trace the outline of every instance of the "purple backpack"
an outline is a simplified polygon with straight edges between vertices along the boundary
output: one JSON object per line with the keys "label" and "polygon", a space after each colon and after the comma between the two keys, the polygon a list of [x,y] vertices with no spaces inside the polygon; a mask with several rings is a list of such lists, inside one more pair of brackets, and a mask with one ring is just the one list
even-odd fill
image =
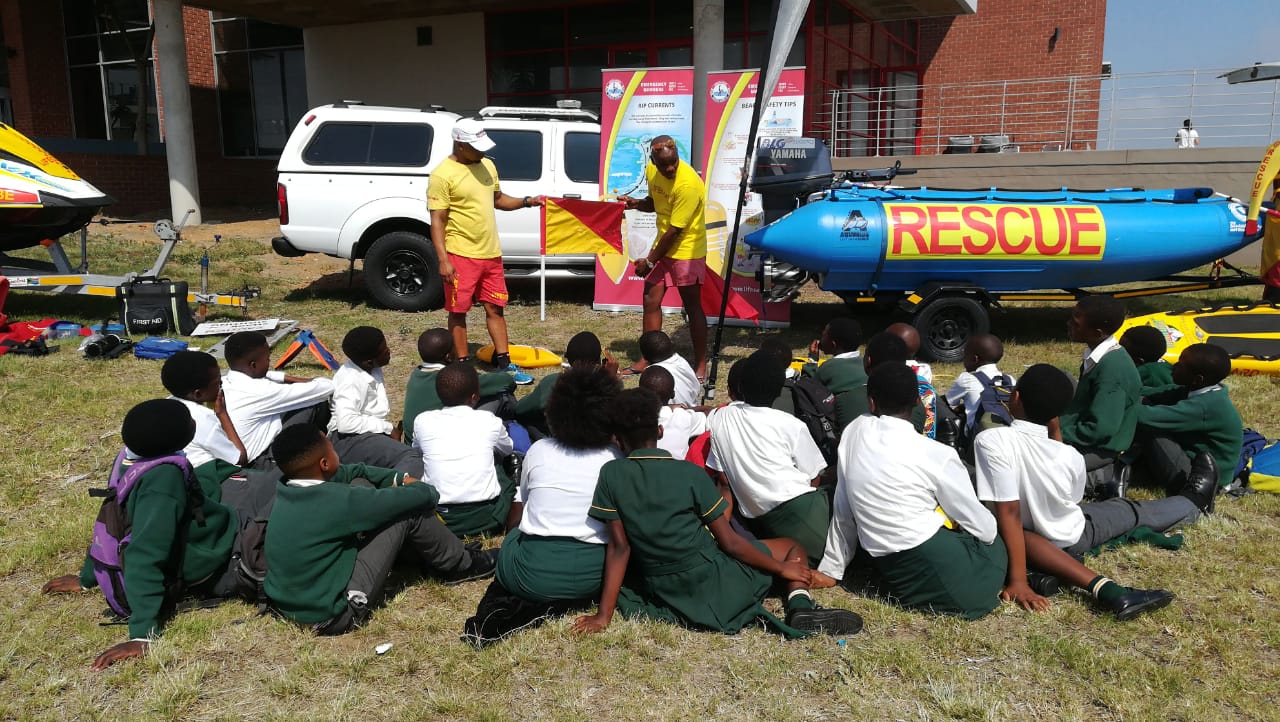
{"label": "purple backpack", "polygon": [[[163,464],[173,464],[183,473],[189,509],[196,520],[202,523],[203,494],[189,461],[180,453],[131,461],[127,461],[123,449],[113,465],[107,488],[89,490],[90,496],[104,498],[95,523],[89,556],[93,566],[93,572],[111,610],[126,619],[131,613],[126,594],[124,578],[124,553],[131,540],[131,522],[125,510],[126,501],[139,480],[149,471]],[[186,524],[179,545],[179,563],[165,582],[167,602],[176,602],[182,592],[181,558],[186,536]]]}

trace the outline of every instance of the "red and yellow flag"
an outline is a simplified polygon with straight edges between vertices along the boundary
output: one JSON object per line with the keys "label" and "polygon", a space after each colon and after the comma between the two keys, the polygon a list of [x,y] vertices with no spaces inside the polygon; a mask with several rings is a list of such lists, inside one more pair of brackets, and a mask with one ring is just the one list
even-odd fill
{"label": "red and yellow flag", "polygon": [[543,255],[580,254],[623,254],[622,224],[624,205],[619,203],[548,197],[543,205],[541,251]]}

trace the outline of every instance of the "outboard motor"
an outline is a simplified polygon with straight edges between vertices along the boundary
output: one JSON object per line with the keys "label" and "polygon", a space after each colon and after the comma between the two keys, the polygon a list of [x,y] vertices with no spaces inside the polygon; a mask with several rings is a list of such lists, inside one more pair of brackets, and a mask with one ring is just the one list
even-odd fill
{"label": "outboard motor", "polygon": [[763,222],[767,225],[797,208],[810,194],[830,188],[834,178],[829,150],[821,140],[803,137],[761,138],[756,151],[754,169],[749,189],[761,195],[764,213]]}
{"label": "outboard motor", "polygon": [[[761,196],[764,225],[774,222],[799,207],[814,193],[828,189],[833,183],[834,175],[831,167],[830,152],[824,143],[816,138],[795,137],[761,139],[757,147],[750,189]],[[800,288],[810,279],[809,273],[795,266],[766,256],[761,264],[758,276],[762,292],[769,301],[780,301],[797,296]]]}

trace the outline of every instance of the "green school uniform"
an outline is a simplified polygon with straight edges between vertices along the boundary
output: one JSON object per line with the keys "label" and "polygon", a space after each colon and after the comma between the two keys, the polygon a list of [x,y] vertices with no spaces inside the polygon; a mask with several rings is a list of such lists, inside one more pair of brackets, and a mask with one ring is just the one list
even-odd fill
{"label": "green school uniform", "polygon": [[[163,464],[149,471],[140,478],[125,503],[125,511],[131,521],[132,539],[124,554],[124,581],[131,613],[128,625],[131,640],[157,636],[166,601],[164,579],[174,576],[179,568],[185,584],[190,588],[224,571],[232,554],[237,528],[236,511],[217,502],[221,492],[200,483],[206,494],[203,506],[204,523],[200,524],[188,515],[186,489],[181,471],[172,464]],[[97,586],[88,557],[80,573],[80,586],[89,590]],[[184,534],[186,538],[185,547],[181,538]]]}
{"label": "green school uniform", "polygon": [[1082,375],[1070,404],[1060,418],[1063,441],[1079,449],[1101,451],[1117,454],[1127,450],[1133,444],[1141,393],[1142,383],[1131,357],[1122,348],[1107,353],[1086,373]]}
{"label": "green school uniform", "polygon": [[[406,385],[403,420],[404,442],[411,445],[413,440],[413,424],[419,414],[427,411],[438,410],[445,407],[436,390],[436,375],[440,369],[428,370],[419,367],[412,372]],[[482,400],[515,392],[516,385],[512,376],[506,373],[494,372],[479,375],[479,395]]]}
{"label": "green school uniform", "polygon": [[1219,486],[1225,486],[1231,483],[1242,446],[1242,422],[1224,384],[1220,389],[1188,397],[1186,389],[1151,397],[1157,404],[1140,406],[1136,414],[1139,427],[1154,435],[1168,438],[1180,446],[1190,459],[1206,451],[1214,458],[1219,474]]}
{"label": "green school uniform", "polygon": [[816,489],[786,501],[758,518],[744,520],[748,529],[759,538],[788,538],[800,544],[804,549],[812,567],[816,568],[823,556],[832,513],[830,499],[825,490]]}
{"label": "green school uniform", "polygon": [[533,428],[545,433],[549,433],[545,416],[545,409],[553,388],[561,376],[561,372],[554,372],[544,377],[532,391],[517,402],[515,413],[515,418],[517,422],[528,428]]}
{"label": "green school uniform", "polygon": [[941,528],[930,539],[912,549],[872,558],[873,563],[883,580],[885,590],[894,601],[905,607],[931,613],[959,616],[972,620],[986,615],[1000,605],[999,595],[1006,578],[1008,561],[1007,549],[999,536],[989,546],[968,533]]}
{"label": "green school uniform", "polygon": [[724,554],[705,525],[726,513],[727,504],[707,475],[695,465],[675,459],[661,449],[634,450],[627,458],[607,462],[602,468],[589,515],[605,521],[621,520],[632,550],[626,585],[619,597],[618,610],[626,617],[643,616],[731,634],[760,619],[792,638],[806,634],[785,626],[759,604],[772,585],[772,577]]}
{"label": "green school uniform", "polygon": [[[312,624],[332,619],[343,612],[347,605],[345,590],[354,568],[360,534],[373,531],[409,515],[427,513],[439,499],[437,489],[426,482],[394,487],[402,481],[403,473],[356,464],[340,466],[336,475],[324,483],[307,487],[281,486],[269,518],[269,528],[265,548],[269,568],[264,589],[278,611],[297,622]],[[362,477],[375,487],[351,486],[351,481]]]}
{"label": "green school uniform", "polygon": [[500,489],[499,495],[493,499],[477,502],[448,504],[437,507],[437,514],[443,522],[458,538],[486,534],[498,534],[504,529],[517,486],[499,463],[495,467]]}
{"label": "green school uniform", "polygon": [[1137,367],[1142,386],[1142,395],[1146,396],[1156,390],[1173,384],[1172,371],[1172,365],[1162,360],[1158,360]]}
{"label": "green school uniform", "polygon": [[846,426],[859,416],[869,411],[866,390],[867,375],[865,371],[863,359],[859,356],[854,358],[831,358],[813,371],[813,376],[827,387],[836,397],[836,411],[838,430],[842,431]]}
{"label": "green school uniform", "polygon": [[509,592],[528,601],[541,603],[568,600],[586,600],[598,598],[602,584],[606,545],[590,543],[568,537],[550,537],[524,534],[517,528],[506,533],[495,572],[496,580]]}

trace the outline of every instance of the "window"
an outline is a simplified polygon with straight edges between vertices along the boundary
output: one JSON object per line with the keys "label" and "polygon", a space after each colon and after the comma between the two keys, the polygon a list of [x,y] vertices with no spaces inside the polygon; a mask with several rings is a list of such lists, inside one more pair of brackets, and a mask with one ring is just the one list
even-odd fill
{"label": "window", "polygon": [[279,155],[291,132],[308,108],[302,34],[300,29],[214,12],[212,16],[212,30],[217,76],[217,89],[224,155],[234,157],[267,157]]}
{"label": "window", "polygon": [[564,167],[566,176],[573,182],[597,184],[599,179],[600,145],[600,135],[595,133],[571,132],[565,135],[564,156]]}
{"label": "window", "polygon": [[[148,0],[116,0],[103,6],[106,11],[99,14],[95,0],[63,0],[62,5],[75,138],[133,141],[144,124],[146,141],[156,142],[160,140],[153,60],[151,19]],[[135,60],[139,55],[143,59],[141,68]]]}
{"label": "window", "polygon": [[501,181],[532,181],[541,179],[543,168],[543,135],[539,131],[492,129],[487,128],[486,132],[496,146],[486,153],[495,164]]}
{"label": "window", "polygon": [[321,125],[302,153],[304,162],[310,165],[341,165],[423,167],[427,164],[433,129],[427,124],[388,124],[328,122]]}

